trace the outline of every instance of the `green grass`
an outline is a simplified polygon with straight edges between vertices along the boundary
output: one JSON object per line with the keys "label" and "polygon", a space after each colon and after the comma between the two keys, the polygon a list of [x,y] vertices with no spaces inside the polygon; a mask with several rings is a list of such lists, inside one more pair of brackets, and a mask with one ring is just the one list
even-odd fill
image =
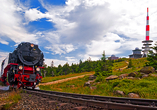
{"label": "green grass", "polygon": [[118,62],[114,63],[112,69],[113,71],[117,71],[115,70],[123,67],[124,67],[128,65],[126,62],[128,62],[128,60],[120,62]]}
{"label": "green grass", "polygon": [[[88,87],[84,87],[84,84],[87,80],[88,82],[88,76],[83,77],[85,78],[79,78],[74,80],[70,80],[70,81],[57,84],[44,86],[42,85],[40,85],[40,89],[45,90],[59,91],[64,92],[78,93],[83,94],[88,94],[90,90]],[[74,85],[74,87],[71,87],[71,85]]]}
{"label": "green grass", "polygon": [[7,95],[9,96],[3,99],[1,99],[1,103],[5,102],[3,103],[7,102],[3,107],[3,109],[7,109],[5,110],[10,109],[10,107],[18,103],[18,102],[21,98],[20,92],[22,92],[18,90],[16,91],[12,91]]}
{"label": "green grass", "polygon": [[[142,98],[157,99],[157,77],[153,77],[149,76],[149,77],[141,79],[141,80],[136,79],[132,80],[131,79],[115,80],[110,81],[109,83],[113,88],[113,90],[119,90],[123,91],[126,95],[131,92],[139,94],[140,97]],[[112,86],[115,84],[117,84],[116,86]]]}
{"label": "green grass", "polygon": [[[87,77],[76,79],[78,80],[73,80],[66,82],[58,84],[44,86],[42,85],[41,84],[40,89],[45,90],[57,91],[64,92],[74,93],[83,94],[95,95],[108,96],[115,96],[122,97],[119,95],[114,94],[114,91],[119,90],[124,92],[125,93],[125,97],[127,97],[128,93],[132,93],[131,92],[139,94],[140,97],[142,98],[153,99],[157,99],[157,77],[152,77],[150,76],[146,78],[140,79],[142,80],[134,79],[135,80],[129,79],[124,79],[120,80],[118,79],[109,81],[109,82],[104,81],[96,84],[96,82],[95,82],[90,86],[95,86],[98,88],[94,90],[89,89],[91,88],[89,87],[84,87],[84,83],[88,81],[88,77],[86,76]],[[74,87],[70,86],[73,85],[74,85]]]}
{"label": "green grass", "polygon": [[[42,85],[41,84],[40,89],[47,90],[65,92],[74,93],[85,94],[94,95],[109,96],[113,96],[122,97],[119,95],[114,94],[114,91],[119,90],[124,92],[125,94],[124,98],[125,97],[128,97],[128,93],[132,93],[131,92],[138,94],[142,98],[153,99],[157,99],[157,77],[154,77],[150,76],[146,78],[140,79],[137,78],[141,75],[138,74],[134,79],[121,79],[111,80],[107,82],[105,79],[107,77],[103,77],[102,75],[101,82],[97,83],[97,82],[92,83],[91,87],[92,86],[94,86],[98,87],[94,90],[91,90],[90,87],[84,87],[84,83],[88,81],[88,76],[83,77],[85,78],[74,79],[76,80],[71,80],[67,82],[57,84],[44,86]],[[142,58],[138,59],[132,59],[133,68],[127,68],[123,70],[118,70],[118,68],[121,68],[128,65],[126,62],[127,61],[118,62],[114,63],[113,70],[113,75],[117,75],[138,71],[144,66],[145,66],[145,62],[147,62],[146,58]],[[128,59],[127,60],[128,62]],[[73,85],[75,86],[72,86]]]}
{"label": "green grass", "polygon": [[41,83],[44,83],[58,80],[72,77],[83,75],[90,74],[94,74],[94,72],[85,72],[81,73],[78,73],[65,75],[52,77],[45,77],[43,78]]}
{"label": "green grass", "polygon": [[140,58],[138,59],[132,59],[133,68],[132,66],[132,68],[128,68],[121,70],[118,69],[122,67],[129,65],[125,62],[129,62],[129,59],[125,60],[127,61],[118,62],[114,63],[113,69],[112,67],[113,73],[114,75],[118,75],[126,73],[130,73],[135,71],[139,71],[139,70],[143,68],[141,67],[144,67],[146,62],[147,62],[146,58]]}

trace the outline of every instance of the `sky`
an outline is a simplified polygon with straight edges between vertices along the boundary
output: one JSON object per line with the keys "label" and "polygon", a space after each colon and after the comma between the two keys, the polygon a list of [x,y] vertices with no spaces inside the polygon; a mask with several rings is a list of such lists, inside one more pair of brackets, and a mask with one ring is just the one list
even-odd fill
{"label": "sky", "polygon": [[149,7],[149,13],[150,21],[149,19],[150,29],[150,39],[154,41],[153,46],[157,38],[157,4],[156,0],[0,0],[0,62],[11,52],[22,42],[30,42],[38,45],[41,50],[44,54],[45,62],[47,65],[51,65],[51,61],[53,61],[55,66],[58,66],[59,64],[63,65],[68,62],[69,64],[74,63],[79,63],[79,60],[85,61],[90,57],[92,61],[100,59],[104,50],[107,57],[111,56],[113,54],[119,57],[128,57],[128,55],[132,54],[132,50],[137,47],[141,49],[143,44],[142,45],[142,41],[145,40],[146,32],[146,23],[147,7]]}

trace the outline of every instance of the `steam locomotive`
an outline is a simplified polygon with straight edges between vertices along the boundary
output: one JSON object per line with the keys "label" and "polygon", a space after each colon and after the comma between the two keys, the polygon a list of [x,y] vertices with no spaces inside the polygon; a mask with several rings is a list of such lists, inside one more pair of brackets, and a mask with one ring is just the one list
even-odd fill
{"label": "steam locomotive", "polygon": [[8,85],[19,88],[22,87],[31,87],[34,89],[39,82],[40,82],[42,78],[41,73],[41,69],[44,67],[42,67],[44,59],[43,58],[44,56],[42,52],[38,47],[39,46],[32,43],[26,42],[22,42],[24,43],[19,44],[17,48],[11,53],[9,53],[9,56],[5,59],[2,61],[1,68],[1,74],[0,81],[4,83],[6,85]]}

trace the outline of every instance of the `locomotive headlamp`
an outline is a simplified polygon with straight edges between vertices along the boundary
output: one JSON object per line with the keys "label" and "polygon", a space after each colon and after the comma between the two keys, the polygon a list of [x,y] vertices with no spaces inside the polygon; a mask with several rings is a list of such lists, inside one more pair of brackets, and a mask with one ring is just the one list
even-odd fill
{"label": "locomotive headlamp", "polygon": [[22,70],[23,68],[21,64],[19,67],[19,70]]}
{"label": "locomotive headlamp", "polygon": [[40,68],[38,67],[37,66],[36,71],[40,71]]}
{"label": "locomotive headlamp", "polygon": [[29,45],[33,48],[34,46],[34,44]]}

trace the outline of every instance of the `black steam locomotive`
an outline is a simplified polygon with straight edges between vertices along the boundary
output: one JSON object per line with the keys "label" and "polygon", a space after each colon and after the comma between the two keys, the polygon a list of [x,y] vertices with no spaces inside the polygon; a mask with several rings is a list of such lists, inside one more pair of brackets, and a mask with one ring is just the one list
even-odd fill
{"label": "black steam locomotive", "polygon": [[30,87],[35,88],[36,85],[40,82],[42,78],[40,69],[44,67],[42,67],[44,59],[43,58],[44,56],[42,52],[38,47],[39,46],[32,43],[26,42],[23,43],[19,44],[17,48],[11,53],[9,53],[9,57],[8,57],[2,61],[1,70],[1,76],[0,80],[6,85],[17,86],[18,88],[23,87]]}

